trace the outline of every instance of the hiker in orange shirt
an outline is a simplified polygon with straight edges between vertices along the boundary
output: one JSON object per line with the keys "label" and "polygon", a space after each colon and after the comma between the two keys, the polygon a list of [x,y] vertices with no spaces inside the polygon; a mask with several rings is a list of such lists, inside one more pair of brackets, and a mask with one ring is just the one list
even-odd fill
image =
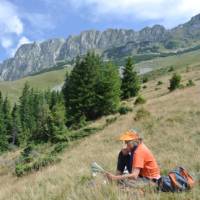
{"label": "hiker in orange shirt", "polygon": [[[120,140],[125,142],[126,146],[126,148],[122,149],[119,154],[118,159],[117,167],[117,171],[116,175],[114,175],[110,173],[106,173],[107,178],[110,180],[123,180],[125,179],[138,180],[146,182],[152,181],[156,183],[160,177],[160,170],[154,157],[150,150],[148,149],[142,141],[137,132],[133,130],[130,130],[123,134],[120,138]],[[127,169],[129,173],[128,174],[124,174],[125,167]]]}

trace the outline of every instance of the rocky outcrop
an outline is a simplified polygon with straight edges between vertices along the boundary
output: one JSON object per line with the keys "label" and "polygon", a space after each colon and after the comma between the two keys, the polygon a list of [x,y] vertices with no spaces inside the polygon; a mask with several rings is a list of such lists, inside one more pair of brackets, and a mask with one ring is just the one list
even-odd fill
{"label": "rocky outcrop", "polygon": [[93,30],[85,31],[76,36],[70,36],[66,39],[52,39],[39,43],[35,42],[31,44],[22,45],[17,51],[14,57],[3,62],[0,66],[0,80],[15,80],[20,78],[40,71],[44,69],[53,67],[58,61],[70,61],[78,55],[84,55],[89,50],[93,50],[101,54],[105,58],[111,58],[116,59],[114,57],[131,55],[146,52],[153,52],[157,51],[157,46],[162,45],[165,47],[175,48],[179,46],[179,42],[184,48],[184,44],[188,44],[188,41],[200,40],[200,15],[196,15],[190,21],[171,30],[166,30],[162,25],[156,25],[152,27],[147,27],[139,31],[120,29],[109,29],[102,31]]}

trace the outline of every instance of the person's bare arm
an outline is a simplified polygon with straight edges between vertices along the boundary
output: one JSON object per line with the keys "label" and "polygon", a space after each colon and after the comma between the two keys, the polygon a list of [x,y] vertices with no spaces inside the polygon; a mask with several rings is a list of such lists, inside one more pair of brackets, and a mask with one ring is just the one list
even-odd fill
{"label": "person's bare arm", "polygon": [[114,175],[110,173],[106,173],[106,177],[107,176],[109,180],[119,180],[128,179],[126,178],[131,179],[137,180],[135,179],[137,179],[140,172],[140,168],[133,168],[133,170],[131,174],[119,175]]}

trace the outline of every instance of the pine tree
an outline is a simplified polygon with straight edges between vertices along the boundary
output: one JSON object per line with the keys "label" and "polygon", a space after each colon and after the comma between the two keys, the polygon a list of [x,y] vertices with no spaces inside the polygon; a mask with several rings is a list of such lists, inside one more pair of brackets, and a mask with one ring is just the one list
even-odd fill
{"label": "pine tree", "polygon": [[100,74],[99,79],[96,86],[97,106],[97,109],[100,117],[101,116],[107,114],[113,113],[117,111],[119,106],[120,100],[120,95],[121,91],[120,90],[121,83],[118,68],[111,63],[109,63],[103,66],[100,72]]}
{"label": "pine tree", "polygon": [[136,71],[134,71],[134,66],[132,58],[129,57],[127,60],[123,73],[122,83],[121,87],[122,93],[122,99],[126,99],[132,97],[137,96],[138,93],[140,89],[140,81]]}
{"label": "pine tree", "polygon": [[6,137],[9,142],[10,142],[12,137],[11,132],[11,108],[10,103],[8,99],[8,97],[6,97],[3,102],[2,108],[3,114],[3,119],[5,130],[4,129]]}
{"label": "pine tree", "polygon": [[0,93],[0,152],[3,151],[7,150],[8,148],[8,143],[7,132],[6,127],[4,123],[4,119],[3,106],[4,102],[1,91]]}
{"label": "pine tree", "polygon": [[49,123],[50,137],[51,142],[57,142],[67,131],[65,124],[66,119],[65,116],[65,107],[63,103],[58,103],[53,107],[52,111],[52,115],[49,118],[48,124]]}
{"label": "pine tree", "polygon": [[98,116],[97,115],[95,108],[96,100],[95,89],[99,71],[100,65],[101,67],[102,62],[99,56],[97,56],[93,53],[88,53],[82,60],[78,59],[77,58],[76,64],[70,75],[68,82],[64,84],[68,86],[63,90],[68,92],[64,93],[66,105],[67,112],[67,116],[68,124],[71,125],[74,123],[78,124],[81,120],[86,119],[94,119]]}
{"label": "pine tree", "polygon": [[33,105],[30,105],[34,102],[31,100],[30,102],[30,98],[33,99],[33,89],[32,91],[28,83],[26,82],[22,92],[22,94],[20,98],[19,97],[20,105],[19,107],[20,117],[22,128],[23,134],[21,138],[21,142],[22,142],[24,146],[27,142],[27,141],[31,134],[32,124],[32,120],[31,118]]}
{"label": "pine tree", "polygon": [[13,145],[17,145],[19,146],[21,142],[22,129],[21,128],[21,122],[20,118],[19,109],[17,105],[15,104],[13,108],[11,116],[12,116],[12,141],[11,141]]}
{"label": "pine tree", "polygon": [[50,120],[52,116],[51,117],[51,112],[49,108],[49,105],[44,101],[39,101],[38,107],[38,111],[36,116],[36,128],[32,131],[30,139],[36,142],[47,142],[49,139],[51,134],[50,129],[50,124],[49,120]]}

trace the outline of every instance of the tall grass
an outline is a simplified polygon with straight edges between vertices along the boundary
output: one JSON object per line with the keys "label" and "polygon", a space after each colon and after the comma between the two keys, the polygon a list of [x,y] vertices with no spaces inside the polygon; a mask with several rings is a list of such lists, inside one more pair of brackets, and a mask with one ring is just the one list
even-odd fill
{"label": "tall grass", "polygon": [[[175,193],[156,193],[153,186],[133,189],[129,188],[122,188],[115,184],[105,184],[105,178],[101,174],[96,177],[92,177],[90,170],[90,164],[95,161],[99,163],[103,168],[114,173],[116,168],[117,154],[123,145],[117,140],[120,134],[130,128],[137,128],[140,132],[146,145],[151,149],[157,160],[160,166],[162,174],[166,174],[170,170],[180,165],[186,167],[196,178],[200,172],[200,108],[199,104],[200,94],[199,89],[200,81],[196,81],[194,87],[187,88],[170,93],[167,93],[167,87],[169,76],[162,79],[163,83],[160,90],[156,91],[154,89],[158,80],[148,82],[148,88],[144,90],[143,95],[148,100],[146,104],[142,105],[142,108],[151,114],[146,117],[142,117],[135,121],[135,117],[139,108],[139,105],[126,115],[119,116],[116,121],[95,134],[78,141],[72,142],[70,146],[62,155],[62,162],[48,167],[24,177],[18,178],[8,171],[1,176],[0,189],[0,199],[5,200],[28,200],[41,200],[45,199],[52,200],[73,200],[82,199],[91,200],[95,199],[100,200],[119,200],[123,199],[127,200],[131,199],[154,200],[168,200],[185,199],[198,200],[200,197],[200,188],[198,184],[191,192]],[[184,80],[188,80],[191,77],[198,77],[199,71],[183,74]],[[134,99],[128,103],[133,106]]]}

